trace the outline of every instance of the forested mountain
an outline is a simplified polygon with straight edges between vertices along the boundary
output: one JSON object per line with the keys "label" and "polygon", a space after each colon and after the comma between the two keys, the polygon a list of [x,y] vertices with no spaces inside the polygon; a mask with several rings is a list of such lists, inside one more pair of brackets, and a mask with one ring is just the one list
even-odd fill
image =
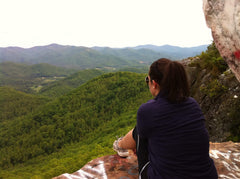
{"label": "forested mountain", "polygon": [[[16,118],[8,122],[0,122],[0,166],[4,168],[7,167],[28,161],[30,159],[55,152],[62,148],[68,144],[79,142],[87,135],[106,123],[111,121],[125,113],[130,113],[133,109],[135,113],[140,104],[144,101],[151,98],[144,80],[145,74],[140,74],[125,72],[119,72],[106,74],[89,81],[70,93],[59,98],[43,106],[33,113],[28,113],[27,115]],[[119,122],[119,127],[122,127]]]}
{"label": "forested mountain", "polygon": [[195,47],[182,47],[167,45],[160,46],[150,45],[139,45],[141,46],[123,48],[119,48],[99,47],[92,47],[95,49],[106,54],[108,54],[120,57],[126,59],[130,60],[134,59],[138,59],[145,63],[149,64],[155,60],[162,57],[168,58],[174,60],[180,60],[184,58],[195,56],[206,50],[208,45],[203,45]]}
{"label": "forested mountain", "polygon": [[63,66],[63,67],[80,69],[93,68],[112,68],[129,66],[140,65],[118,57],[104,54],[90,48],[85,47],[67,46],[63,46],[55,44],[53,44],[46,46],[40,46],[27,49],[16,47],[0,48],[0,62],[5,61],[22,62],[34,64],[39,63],[46,63],[58,66]]}
{"label": "forested mountain", "polygon": [[92,48],[104,54],[115,56],[125,59],[129,61],[132,61],[144,64],[151,64],[153,61],[158,59],[162,57],[171,58],[174,60],[178,59],[179,58],[175,58],[172,54],[167,52],[167,54],[164,50],[160,52],[156,51],[151,50],[153,49],[141,48],[137,48],[139,49],[133,48],[118,48],[100,47],[94,47]]}
{"label": "forested mountain", "polygon": [[58,97],[78,87],[89,80],[104,73],[103,71],[95,69],[89,69],[87,70],[81,70],[63,79],[61,79],[59,80],[44,86],[39,90],[39,94],[50,97]]}
{"label": "forested mountain", "polygon": [[39,87],[44,86],[52,82],[66,77],[78,71],[73,69],[68,69],[47,64],[42,64],[28,65],[23,63],[3,62],[4,63],[0,63],[0,86],[9,86],[18,90],[30,93],[34,92],[39,90]]}
{"label": "forested mountain", "polygon": [[[72,69],[54,66],[45,63],[41,64],[36,64],[32,65],[23,63],[7,62],[2,62],[0,65],[0,86],[7,86],[23,92],[35,94],[41,94],[45,96],[52,97],[59,96],[79,86],[89,80],[108,71],[108,70],[89,69],[83,70]],[[123,68],[119,69],[119,71],[127,71],[141,73],[148,73],[148,66],[144,66],[136,68],[130,66]]]}
{"label": "forested mountain", "polygon": [[135,49],[147,49],[161,53],[170,55],[170,59],[181,59],[189,57],[192,57],[198,55],[202,52],[206,50],[208,46],[209,45],[204,45],[193,47],[182,47],[167,45],[160,46],[148,45],[141,45],[134,48]]}
{"label": "forested mountain", "polygon": [[32,112],[39,106],[48,102],[49,100],[48,98],[38,97],[33,95],[20,92],[8,87],[0,87],[0,124],[4,121],[8,121],[20,116],[25,115]]}
{"label": "forested mountain", "polygon": [[90,68],[94,68],[109,69],[113,70],[128,67],[141,67],[145,64],[150,64],[155,60],[160,58],[165,57],[175,60],[179,60],[190,56],[194,56],[199,54],[206,49],[207,46],[202,46],[190,48],[183,48],[171,46],[150,46],[152,45],[135,47],[121,48],[95,47],[91,48],[83,47],[69,46],[65,46],[54,44],[44,46],[40,46],[26,49],[17,47],[0,48],[0,62],[8,61],[17,62],[21,62],[34,64],[39,63],[46,63],[58,66],[63,66],[69,68],[85,69]]}

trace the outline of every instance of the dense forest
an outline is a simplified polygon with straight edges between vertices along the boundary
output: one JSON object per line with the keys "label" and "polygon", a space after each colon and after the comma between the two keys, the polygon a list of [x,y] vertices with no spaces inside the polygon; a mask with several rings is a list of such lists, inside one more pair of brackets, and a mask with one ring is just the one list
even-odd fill
{"label": "dense forest", "polygon": [[[121,136],[134,127],[136,120],[136,113],[140,105],[152,98],[144,79],[147,74],[147,66],[139,68],[129,67],[124,68],[120,71],[112,72],[95,69],[89,69],[77,71],[70,69],[65,69],[46,64],[29,65],[12,63],[7,62],[0,65],[0,108],[0,178],[50,178],[66,172],[70,173],[79,169],[87,162],[94,158],[105,155],[113,154],[112,145],[117,136]],[[228,68],[226,64],[219,54],[214,44],[211,44],[206,51],[195,57],[187,59],[189,69],[193,69],[198,73],[190,76],[197,78],[191,80],[191,93],[197,100],[208,99],[213,102],[219,99],[222,94],[226,93],[226,87],[219,82],[218,77],[223,74],[227,75]],[[233,122],[230,139],[236,141],[240,141],[240,134],[238,130],[240,126],[239,117],[239,111],[238,99],[229,116]],[[206,79],[206,84],[200,85],[201,81],[201,74],[203,71],[212,78]],[[38,77],[43,80],[37,81]],[[207,109],[203,109],[207,114]]]}
{"label": "dense forest", "polygon": [[87,70],[81,70],[67,77],[53,82],[49,84],[44,86],[39,90],[39,94],[50,97],[58,97],[78,87],[89,80],[104,73],[105,72],[100,70],[94,69],[91,69]]}
{"label": "dense forest", "polygon": [[9,121],[15,118],[15,117],[19,117],[27,114],[34,111],[37,107],[50,101],[48,98],[24,93],[25,92],[21,92],[9,87],[0,87],[0,120],[1,122],[5,121]]}
{"label": "dense forest", "polygon": [[[20,115],[10,120],[5,118],[1,123],[0,128],[0,166],[5,169],[27,162],[32,159],[42,157],[60,151],[68,145],[80,143],[87,138],[89,143],[91,138],[87,137],[96,130],[102,129],[112,131],[112,137],[107,140],[114,140],[114,135],[116,128],[129,127],[128,124],[134,124],[135,118],[131,118],[127,123],[125,119],[121,122],[116,122],[125,115],[127,116],[136,112],[138,106],[145,101],[151,98],[144,80],[145,74],[140,74],[128,72],[117,72],[104,74],[91,80],[70,92],[51,101],[43,101],[44,105],[36,105],[35,111],[34,108],[25,115]],[[18,107],[18,111],[28,110],[26,104]],[[4,100],[4,105],[12,105],[10,100]],[[5,109],[2,113],[8,113],[10,109]],[[24,100],[28,100],[27,98],[23,96]]]}

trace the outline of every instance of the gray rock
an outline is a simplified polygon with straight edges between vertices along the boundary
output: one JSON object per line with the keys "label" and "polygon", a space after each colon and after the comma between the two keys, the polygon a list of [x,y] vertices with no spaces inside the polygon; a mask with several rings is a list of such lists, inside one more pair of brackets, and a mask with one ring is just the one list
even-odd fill
{"label": "gray rock", "polygon": [[205,16],[206,22],[209,28],[211,29],[213,38],[216,46],[218,49],[221,55],[227,63],[235,75],[239,82],[240,80],[240,0],[203,0],[203,9]]}

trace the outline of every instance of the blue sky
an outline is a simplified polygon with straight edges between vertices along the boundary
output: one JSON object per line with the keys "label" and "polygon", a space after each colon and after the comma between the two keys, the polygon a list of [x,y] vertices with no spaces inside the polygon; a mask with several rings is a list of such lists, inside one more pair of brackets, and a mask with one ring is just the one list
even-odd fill
{"label": "blue sky", "polygon": [[212,42],[211,31],[206,25],[202,7],[202,0],[0,0],[0,20],[1,24],[0,33],[0,47],[14,46],[18,46],[26,48],[54,43],[65,45],[85,46],[89,47],[96,46],[121,47],[127,47],[147,44],[160,45],[166,44],[187,47],[209,44]]}

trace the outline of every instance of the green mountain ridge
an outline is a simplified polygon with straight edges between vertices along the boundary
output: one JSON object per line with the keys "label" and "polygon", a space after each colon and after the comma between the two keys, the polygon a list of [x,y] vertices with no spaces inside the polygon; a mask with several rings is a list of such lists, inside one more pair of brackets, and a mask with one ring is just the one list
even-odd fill
{"label": "green mountain ridge", "polygon": [[142,67],[146,64],[150,64],[154,61],[160,58],[165,57],[169,58],[173,60],[178,60],[192,56],[199,55],[202,51],[206,50],[206,46],[202,46],[189,48],[183,48],[171,46],[153,46],[156,48],[149,48],[149,46],[143,46],[122,48],[118,48],[92,47],[92,48],[72,46],[66,46],[55,44],[44,46],[39,46],[26,49],[18,47],[14,47],[0,48],[0,62],[8,61],[34,64],[39,63],[46,63],[58,66],[61,66],[69,68],[85,69],[92,68],[109,69],[113,70],[128,67]]}
{"label": "green mountain ridge", "polygon": [[140,46],[133,47],[119,48],[99,47],[93,47],[93,49],[95,49],[99,51],[104,53],[122,57],[123,58],[130,60],[136,58],[134,59],[139,59],[146,63],[150,64],[152,61],[157,59],[161,57],[168,58],[174,60],[180,60],[189,57],[195,56],[206,50],[208,45],[202,45],[194,47],[181,47],[169,45],[155,46],[157,45],[138,45]]}
{"label": "green mountain ridge", "polygon": [[132,65],[132,63],[124,59],[117,57],[103,54],[97,51],[90,48],[84,47],[69,46],[65,46],[54,44],[49,45],[45,46],[34,47],[27,49],[16,47],[0,48],[0,62],[6,61],[21,62],[29,63],[33,64],[40,63],[47,63],[52,65],[78,69],[97,68],[103,68],[107,67],[111,68],[118,67],[122,67]]}
{"label": "green mountain ridge", "polygon": [[129,61],[133,61],[138,63],[149,64],[155,60],[161,58],[159,57],[172,58],[175,60],[178,58],[173,58],[173,57],[171,54],[171,53],[160,52],[154,51],[150,49],[144,48],[134,49],[136,48],[115,48],[103,47],[105,48],[97,47],[92,48],[102,53],[110,55],[119,57],[125,59]]}

